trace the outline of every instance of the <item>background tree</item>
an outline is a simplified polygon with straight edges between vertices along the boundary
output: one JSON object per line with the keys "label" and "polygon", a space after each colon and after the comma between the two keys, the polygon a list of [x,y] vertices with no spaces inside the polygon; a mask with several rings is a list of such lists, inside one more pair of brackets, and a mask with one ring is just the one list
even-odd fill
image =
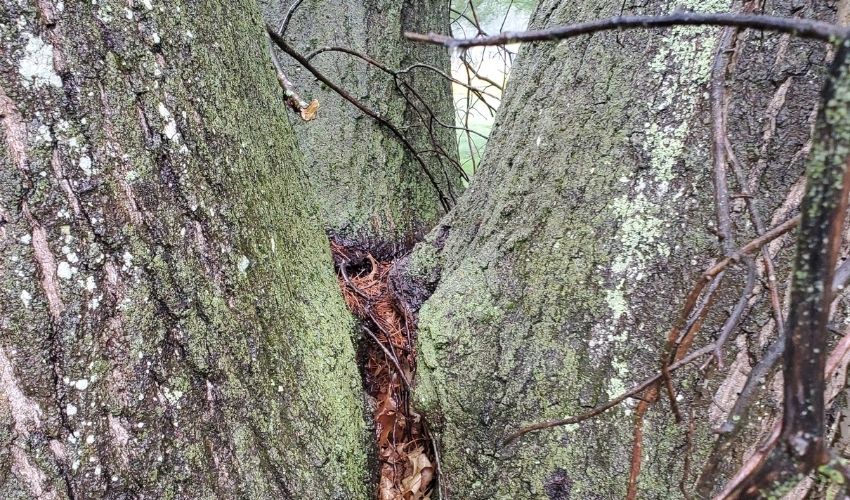
{"label": "background tree", "polygon": [[408,148],[383,125],[359,111],[336,92],[316,81],[315,76],[286,54],[276,51],[283,70],[304,100],[316,99],[320,102],[319,120],[305,122],[291,115],[300,150],[304,155],[307,176],[318,195],[326,227],[336,235],[355,241],[410,244],[432,227],[461,194],[465,176],[458,162],[450,81],[439,74],[450,75],[449,56],[443,49],[407,41],[403,36],[404,31],[431,31],[448,34],[449,12],[444,1],[420,0],[365,2],[353,0],[264,0],[264,10],[271,25],[281,30],[290,45],[346,92],[396,127],[410,142],[413,149]]}
{"label": "background tree", "polygon": [[259,10],[253,1],[195,2],[0,2],[0,114],[4,147],[0,180],[0,496],[4,498],[182,497],[203,498],[366,498],[370,489],[366,464],[366,435],[351,332],[353,324],[338,292],[314,196],[301,177],[301,163],[271,66]]}

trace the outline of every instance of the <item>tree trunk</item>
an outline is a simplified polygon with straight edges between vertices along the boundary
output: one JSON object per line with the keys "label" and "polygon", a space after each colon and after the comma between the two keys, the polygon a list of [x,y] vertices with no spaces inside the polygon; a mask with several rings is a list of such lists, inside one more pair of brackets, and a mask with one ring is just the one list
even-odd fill
{"label": "tree trunk", "polygon": [[[673,378],[684,423],[676,424],[666,395],[650,406],[642,424],[636,418],[638,401],[634,399],[592,419],[527,435],[512,445],[502,445],[503,439],[522,425],[579,414],[612,398],[659,371],[667,337],[690,290],[714,259],[756,237],[743,197],[732,199],[733,240],[719,243],[713,191],[710,77],[723,30],[711,28],[675,28],[663,31],[614,32],[522,48],[479,173],[456,208],[412,255],[409,274],[426,282],[440,272],[436,290],[422,306],[419,321],[419,367],[414,394],[416,405],[438,430],[443,481],[456,498],[623,498],[629,481],[636,427],[643,433],[637,489],[640,498],[676,498],[691,492],[716,439],[711,431],[721,425],[748,372],[776,334],[761,263],[742,329],[752,334],[731,340],[725,347],[726,369],[675,372]],[[729,170],[730,193],[749,192],[768,227],[792,217],[801,193],[803,165],[810,146],[810,129],[829,55],[824,45],[787,36],[748,31],[735,33],[728,82],[728,134],[747,181],[740,187]],[[620,14],[658,14],[678,7],[706,12],[730,10],[729,2],[650,2],[636,11],[617,1],[542,1],[532,19],[532,27],[540,28]],[[695,345],[705,346],[715,338],[745,289],[747,265],[743,263],[728,270]],[[778,392],[762,391],[760,404],[714,479],[718,488],[739,465],[742,456],[770,427],[763,423],[776,415]],[[797,2],[776,1],[764,13],[835,20],[833,6],[820,4],[799,9]],[[786,236],[771,245],[783,298],[793,237]]]}
{"label": "tree trunk", "polygon": [[0,498],[237,498],[367,498],[366,433],[352,339],[352,322],[339,295],[331,267],[327,240],[315,215],[316,202],[301,177],[301,165],[271,62],[259,10],[254,1],[28,2],[0,1],[0,29],[4,41],[0,61],[0,121],[5,149],[0,170],[0,436]]}
{"label": "tree trunk", "polygon": [[[310,60],[324,74],[356,98],[399,128],[413,144],[424,164],[424,168],[390,131],[362,113],[332,90],[317,83],[315,77],[285,54],[278,55],[285,73],[304,100],[318,99],[320,106],[317,119],[305,123],[294,114],[290,115],[305,162],[308,178],[318,194],[326,226],[331,232],[348,240],[375,243],[410,243],[432,228],[444,212],[438,193],[428,176],[432,176],[439,191],[451,204],[462,190],[462,176],[458,163],[454,121],[450,82],[431,69],[419,67],[399,75],[398,82],[389,74],[351,54],[326,50]],[[403,31],[449,32],[449,13],[443,0],[306,0],[294,11],[284,37],[304,56],[325,47],[341,47],[360,52],[396,72],[416,63],[427,64],[450,75],[449,55],[441,48],[408,42],[403,37]],[[295,0],[264,0],[266,16],[272,26],[281,26]]]}

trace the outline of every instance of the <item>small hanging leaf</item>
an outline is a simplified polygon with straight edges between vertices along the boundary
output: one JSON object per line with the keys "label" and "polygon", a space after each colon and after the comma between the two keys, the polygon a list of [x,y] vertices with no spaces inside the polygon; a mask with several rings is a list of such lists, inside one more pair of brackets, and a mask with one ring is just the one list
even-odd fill
{"label": "small hanging leaf", "polygon": [[317,99],[313,99],[306,107],[301,109],[300,114],[301,118],[305,121],[311,121],[316,118],[319,107],[319,102]]}

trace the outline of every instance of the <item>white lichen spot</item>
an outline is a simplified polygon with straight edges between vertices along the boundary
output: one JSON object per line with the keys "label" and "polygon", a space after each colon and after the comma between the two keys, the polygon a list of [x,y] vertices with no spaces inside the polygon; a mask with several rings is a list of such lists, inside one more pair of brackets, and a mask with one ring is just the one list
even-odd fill
{"label": "white lichen spot", "polygon": [[23,244],[28,246],[31,242],[32,238],[30,234],[25,234],[20,237],[19,241]]}
{"label": "white lichen spot", "polygon": [[96,289],[96,285],[95,280],[93,276],[90,276],[86,278],[86,280],[85,287],[88,292],[92,292]]}
{"label": "white lichen spot", "polygon": [[19,63],[19,73],[23,78],[24,85],[33,85],[37,87],[47,85],[57,87],[62,87],[62,82],[60,76],[55,72],[53,64],[53,46],[43,41],[40,37],[29,34],[27,34],[28,39],[27,44],[24,49],[24,54]]}
{"label": "white lichen spot", "polygon": [[172,390],[166,387],[163,392],[164,399],[173,405],[176,405],[181,397],[184,395],[183,391],[177,390]]}
{"label": "white lichen spot", "polygon": [[151,10],[153,9],[153,5],[152,0],[142,0],[142,4],[147,10]]}
{"label": "white lichen spot", "polygon": [[169,140],[175,142],[179,142],[179,135],[176,122],[173,116],[164,103],[160,102],[158,105],[158,112],[165,122],[165,125],[163,131],[163,135]]}
{"label": "white lichen spot", "polygon": [[57,274],[60,278],[65,279],[71,279],[72,275],[71,267],[69,263],[65,261],[63,261],[58,264],[57,269]]}
{"label": "white lichen spot", "polygon": [[52,142],[52,135],[48,126],[43,124],[38,127],[36,134],[36,142],[45,143]]}
{"label": "white lichen spot", "polygon": [[79,166],[88,177],[92,174],[92,161],[90,157],[86,156],[82,156],[79,161]]}
{"label": "white lichen spot", "polygon": [[624,393],[626,389],[624,381],[629,376],[628,364],[620,360],[613,360],[611,364],[615,371],[615,376],[610,379],[608,390],[607,390],[609,398],[612,399]]}
{"label": "white lichen spot", "polygon": [[72,464],[72,469],[73,471],[77,471],[79,468],[80,464],[80,460],[74,460]]}
{"label": "white lichen spot", "polygon": [[87,434],[86,441],[85,439],[86,444],[93,444],[95,440],[95,439],[94,435],[89,434],[88,436]]}
{"label": "white lichen spot", "polygon": [[612,207],[612,211],[621,221],[617,237],[623,249],[615,256],[611,269],[615,274],[637,274],[655,257],[669,255],[669,247],[664,244],[662,239],[663,221],[656,214],[658,207],[646,198],[643,193],[639,193],[631,200],[625,197],[615,200]]}
{"label": "white lichen spot", "polygon": [[65,412],[67,416],[71,417],[77,414],[78,408],[74,405],[69,403],[66,406]]}
{"label": "white lichen spot", "polygon": [[24,305],[27,309],[30,305],[32,297],[30,293],[26,290],[22,290],[20,294],[20,298]]}
{"label": "white lichen spot", "polygon": [[74,385],[77,390],[82,391],[87,389],[89,385],[89,381],[86,379],[80,379],[76,381]]}
{"label": "white lichen spot", "polygon": [[250,261],[246,256],[242,255],[240,257],[237,265],[240,272],[244,273],[250,265]]}

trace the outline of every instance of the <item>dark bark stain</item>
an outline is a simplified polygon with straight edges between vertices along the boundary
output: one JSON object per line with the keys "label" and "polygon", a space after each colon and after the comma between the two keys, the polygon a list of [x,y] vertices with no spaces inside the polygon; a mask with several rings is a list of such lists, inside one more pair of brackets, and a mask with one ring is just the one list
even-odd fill
{"label": "dark bark stain", "polygon": [[544,486],[544,489],[547,495],[550,500],[567,500],[571,498],[571,493],[573,481],[570,478],[565,470],[560,468],[555,470],[546,482]]}

